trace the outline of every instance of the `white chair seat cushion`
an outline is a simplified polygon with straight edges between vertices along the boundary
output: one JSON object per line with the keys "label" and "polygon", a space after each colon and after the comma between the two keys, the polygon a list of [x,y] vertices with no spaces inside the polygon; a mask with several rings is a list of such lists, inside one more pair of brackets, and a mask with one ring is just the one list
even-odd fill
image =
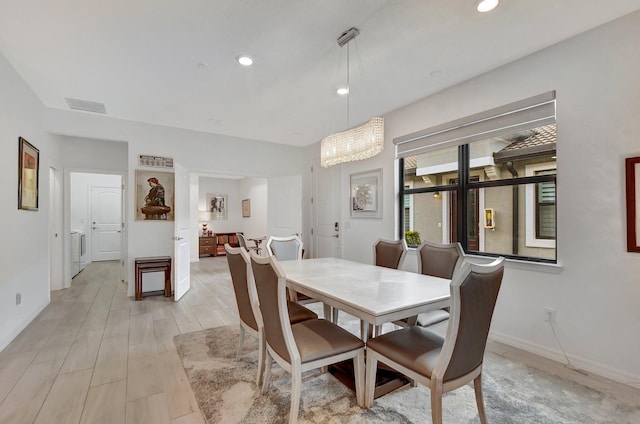
{"label": "white chair seat cushion", "polygon": [[417,318],[417,325],[424,327],[426,327],[449,319],[449,312],[443,309],[435,310],[419,314]]}

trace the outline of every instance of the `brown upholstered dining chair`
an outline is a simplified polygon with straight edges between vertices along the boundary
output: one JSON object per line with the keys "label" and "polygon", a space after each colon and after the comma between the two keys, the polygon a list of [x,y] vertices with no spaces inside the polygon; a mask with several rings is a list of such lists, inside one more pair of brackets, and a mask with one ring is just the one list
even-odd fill
{"label": "brown upholstered dining chair", "polygon": [[504,258],[500,257],[491,263],[485,265],[465,263],[455,274],[451,286],[451,316],[445,337],[420,326],[411,326],[387,333],[369,340],[367,344],[366,395],[366,407],[372,407],[375,385],[375,378],[378,362],[382,362],[417,382],[430,387],[431,399],[432,423],[442,424],[442,395],[474,381],[476,401],[481,423],[486,423],[481,381],[483,358],[492,317],[502,280],[504,268]]}
{"label": "brown upholstered dining chair", "polygon": [[[406,242],[404,239],[398,240],[390,240],[379,238],[373,245],[374,265],[394,269],[398,269],[404,258],[408,250]],[[338,322],[338,310],[333,308],[333,322]],[[377,326],[375,331],[377,335],[381,330],[381,326]]]}
{"label": "brown upholstered dining chair", "polygon": [[[464,260],[465,255],[460,243],[441,244],[425,241],[417,248],[418,268],[418,273],[442,278],[451,279],[457,269],[460,268]],[[416,319],[416,324],[424,327],[432,325],[449,319],[449,313],[448,309],[440,309],[419,314]],[[400,326],[403,322],[395,322]]]}
{"label": "brown upholstered dining chair", "polygon": [[287,318],[286,310],[286,277],[274,256],[264,257],[251,253],[251,264],[254,275],[266,340],[267,359],[262,391],[266,392],[268,388],[272,363],[274,360],[285,370],[291,374],[292,381],[289,423],[296,423],[298,416],[303,372],[318,368],[323,368],[335,363],[352,359],[355,373],[356,398],[358,405],[363,406],[364,368],[364,341],[325,319],[314,319],[291,324]]}
{"label": "brown upholstered dining chair", "polygon": [[400,240],[388,240],[380,238],[373,244],[374,261],[374,265],[394,269],[398,269],[407,252],[407,245],[404,239]]}
{"label": "brown upholstered dining chair", "polygon": [[[224,246],[233,285],[240,320],[239,333],[239,342],[237,354],[237,360],[239,359],[244,345],[245,331],[257,336],[259,341],[259,351],[257,384],[259,384],[263,374],[265,343],[255,285],[251,271],[249,254],[242,248],[232,248],[228,243]],[[287,307],[290,322],[294,323],[310,319],[318,318],[317,314],[301,305],[289,301]]]}

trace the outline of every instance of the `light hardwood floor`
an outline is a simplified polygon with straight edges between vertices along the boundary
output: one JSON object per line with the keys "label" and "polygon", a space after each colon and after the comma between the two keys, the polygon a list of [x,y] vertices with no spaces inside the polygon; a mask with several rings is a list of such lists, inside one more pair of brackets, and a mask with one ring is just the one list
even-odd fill
{"label": "light hardwood floor", "polygon": [[[204,423],[173,342],[175,335],[223,325],[237,325],[239,319],[225,257],[203,258],[191,266],[191,289],[178,303],[160,296],[147,297],[137,302],[128,297],[126,285],[120,281],[118,262],[94,262],[74,279],[70,289],[52,292],[52,302],[0,355],[0,423],[136,423],[170,423],[177,424]],[[560,364],[496,343],[488,345],[492,351],[516,360],[612,393],[618,398],[636,399],[640,391],[597,377],[583,375],[566,369]]]}

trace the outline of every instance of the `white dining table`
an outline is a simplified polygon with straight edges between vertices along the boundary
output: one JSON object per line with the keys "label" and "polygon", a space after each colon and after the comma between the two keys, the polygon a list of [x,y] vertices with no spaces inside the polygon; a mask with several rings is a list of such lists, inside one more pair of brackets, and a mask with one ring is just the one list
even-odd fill
{"label": "white dining table", "polygon": [[288,287],[299,293],[304,294],[325,303],[325,317],[330,316],[326,305],[349,313],[361,320],[361,334],[365,342],[369,335],[371,326],[379,326],[385,323],[416,316],[420,313],[450,306],[450,280],[407,271],[391,269],[337,258],[318,258],[300,260],[280,261],[279,265],[286,275]]}

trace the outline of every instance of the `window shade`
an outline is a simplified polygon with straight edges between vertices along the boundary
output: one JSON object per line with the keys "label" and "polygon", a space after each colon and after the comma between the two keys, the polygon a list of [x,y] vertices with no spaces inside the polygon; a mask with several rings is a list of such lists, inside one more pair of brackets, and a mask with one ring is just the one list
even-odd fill
{"label": "window shade", "polygon": [[513,134],[517,132],[550,124],[555,122],[555,91],[546,93],[499,107],[410,134],[394,138],[397,158],[410,156],[434,150],[485,139]]}

